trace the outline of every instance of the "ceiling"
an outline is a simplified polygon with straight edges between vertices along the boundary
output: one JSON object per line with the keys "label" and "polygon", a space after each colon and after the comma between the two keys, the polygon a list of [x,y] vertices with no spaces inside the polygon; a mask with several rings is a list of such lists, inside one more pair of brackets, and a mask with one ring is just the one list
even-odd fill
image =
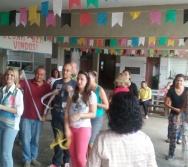
{"label": "ceiling", "polygon": [[[188,3],[188,1],[186,0],[99,0],[99,8],[109,8],[120,7],[139,6],[158,5],[183,4],[184,4]],[[48,0],[0,0],[0,12],[9,12],[7,11],[15,10],[19,11],[21,9],[19,8],[25,7],[27,8],[32,5],[37,4],[38,4],[38,9],[39,11],[41,7],[41,3],[46,1]],[[68,4],[69,0],[62,0],[63,2],[63,4],[62,9],[64,10],[68,9]],[[82,9],[86,9],[87,8],[86,5],[87,0],[81,0],[81,3]],[[53,5],[53,0],[49,0],[49,10],[51,10]],[[90,3],[89,9],[94,8],[96,8],[91,4]],[[72,9],[78,9],[78,8],[75,4]]]}

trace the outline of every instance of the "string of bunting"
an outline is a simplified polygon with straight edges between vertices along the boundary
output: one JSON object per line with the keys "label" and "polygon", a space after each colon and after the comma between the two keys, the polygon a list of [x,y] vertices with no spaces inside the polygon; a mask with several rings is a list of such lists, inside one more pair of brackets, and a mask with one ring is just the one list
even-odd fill
{"label": "string of bunting", "polygon": [[[53,12],[49,12],[49,3],[48,1],[44,2],[41,3],[41,9],[40,14],[38,11],[37,13],[38,5],[36,4],[31,5],[28,10],[26,7],[22,7],[18,13],[15,9],[9,12],[1,12],[0,15],[0,26],[8,26],[13,23],[15,23],[16,27],[21,24],[25,27],[27,25],[27,21],[29,21],[31,25],[35,24],[39,26],[40,27],[41,16],[46,18],[46,27],[50,26],[50,25],[55,27],[56,25],[56,15],[57,15],[62,18],[61,19],[61,27],[67,25],[71,28],[71,22],[72,14],[79,14],[80,16],[80,27],[81,27],[85,24],[88,26],[92,25],[91,24],[91,14],[95,14],[97,17],[97,25],[99,26],[103,25],[106,26],[108,21],[109,16],[109,12],[89,13],[91,12],[79,13],[62,13],[62,8],[63,4],[62,0],[53,0]],[[157,25],[161,25],[161,14],[162,10],[153,10],[151,11],[146,11],[149,13],[150,21],[149,20],[150,25],[156,23]],[[111,25],[113,27],[117,24],[122,27],[124,18],[123,20],[124,13],[129,13],[127,12],[111,12],[112,16]],[[165,19],[164,23],[170,22],[171,20],[172,24],[176,24],[177,14],[177,10],[166,10],[165,13]],[[81,0],[69,0],[69,11],[71,10],[74,4],[80,9],[81,9]],[[142,12],[140,11],[131,11],[133,12],[129,12],[130,16],[131,17],[133,21],[138,18],[139,18]],[[98,8],[98,6],[99,0],[86,0],[87,6],[88,9],[91,4],[97,8]],[[183,23],[185,24],[188,20],[188,9],[184,9],[184,14]],[[105,1],[108,2],[108,0]]]}

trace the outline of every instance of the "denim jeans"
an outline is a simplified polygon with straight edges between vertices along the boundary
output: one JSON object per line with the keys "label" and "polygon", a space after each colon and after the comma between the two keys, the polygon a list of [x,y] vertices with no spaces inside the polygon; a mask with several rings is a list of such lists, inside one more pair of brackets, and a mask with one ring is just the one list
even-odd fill
{"label": "denim jeans", "polygon": [[22,158],[23,162],[31,162],[32,160],[36,160],[38,156],[39,138],[41,133],[43,122],[42,122],[38,120],[29,119],[25,118],[22,118],[21,121],[21,132],[20,130],[22,145]]}
{"label": "denim jeans", "polygon": [[[65,163],[69,163],[70,159],[70,155],[68,151],[69,150],[63,150],[58,146],[60,145],[58,145],[54,147],[54,155],[52,160],[52,164],[56,165],[57,166],[61,166],[62,156],[63,154],[63,162]],[[64,135],[64,125],[63,121],[60,121],[56,119],[52,119],[52,123],[51,123],[54,136],[55,139],[57,135],[57,131],[56,129],[60,130]]]}
{"label": "denim jeans", "polygon": [[150,102],[150,100],[145,100],[147,101],[140,101],[140,105],[143,106],[144,112],[146,117],[147,114],[148,116],[148,106]]}
{"label": "denim jeans", "polygon": [[16,130],[5,125],[6,124],[0,123],[0,166],[3,167],[13,167],[13,164],[12,151],[15,138],[18,132],[18,130]]}

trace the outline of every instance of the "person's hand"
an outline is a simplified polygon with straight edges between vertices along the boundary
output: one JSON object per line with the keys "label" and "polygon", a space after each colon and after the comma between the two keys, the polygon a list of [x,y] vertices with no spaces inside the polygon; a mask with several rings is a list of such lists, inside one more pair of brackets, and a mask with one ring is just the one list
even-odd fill
{"label": "person's hand", "polygon": [[73,88],[72,86],[67,86],[63,88],[68,92],[74,89]]}
{"label": "person's hand", "polygon": [[44,113],[42,116],[42,120],[41,120],[43,123],[46,119],[46,115]]}
{"label": "person's hand", "polygon": [[74,122],[80,119],[81,117],[80,113],[79,113],[77,114],[76,114],[70,117],[70,121],[73,122]]}
{"label": "person's hand", "polygon": [[53,94],[54,95],[58,95],[60,90],[61,89],[56,89],[52,92]]}
{"label": "person's hand", "polygon": [[178,114],[180,111],[180,109],[179,108],[175,108],[175,110]]}
{"label": "person's hand", "polygon": [[65,128],[65,134],[66,138],[70,138],[72,134],[72,133],[69,127]]}

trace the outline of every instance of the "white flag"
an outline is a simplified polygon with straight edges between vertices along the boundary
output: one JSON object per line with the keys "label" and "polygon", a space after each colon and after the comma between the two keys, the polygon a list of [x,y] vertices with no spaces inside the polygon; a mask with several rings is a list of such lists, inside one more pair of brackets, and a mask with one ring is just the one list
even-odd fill
{"label": "white flag", "polygon": [[20,13],[16,13],[16,28],[20,23]]}
{"label": "white flag", "polygon": [[139,41],[138,46],[142,44],[144,47],[145,41],[145,37],[139,37]]}
{"label": "white flag", "polygon": [[184,39],[179,39],[179,46],[183,45],[184,46],[185,46]]}
{"label": "white flag", "polygon": [[62,7],[62,0],[53,0],[53,9],[54,17],[56,14],[60,16],[58,17],[61,17]]}
{"label": "white flag", "polygon": [[121,13],[112,13],[112,27],[117,23],[118,24],[122,27],[123,16],[123,12],[119,12]]}

